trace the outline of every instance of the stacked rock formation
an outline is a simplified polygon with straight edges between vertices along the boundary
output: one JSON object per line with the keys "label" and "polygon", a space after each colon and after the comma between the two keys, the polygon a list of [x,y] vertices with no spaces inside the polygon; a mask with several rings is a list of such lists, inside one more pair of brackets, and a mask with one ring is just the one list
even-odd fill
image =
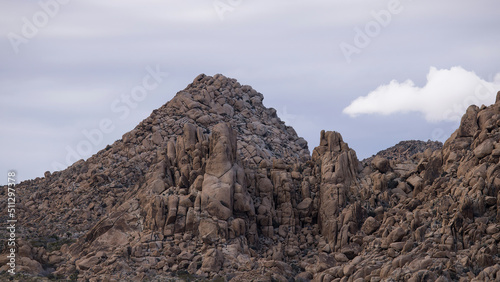
{"label": "stacked rock formation", "polygon": [[[184,90],[116,142],[85,161],[80,160],[69,168],[18,185],[19,250],[18,271],[24,280],[32,276],[71,280],[106,281],[224,280],[229,281],[449,281],[459,280],[492,281],[500,278],[498,250],[500,239],[499,187],[500,183],[500,101],[489,107],[470,107],[462,120],[460,127],[441,148],[434,146],[424,151],[416,148],[414,156],[404,149],[404,157],[380,154],[366,162],[359,162],[355,153],[336,131],[321,131],[319,145],[310,156],[306,142],[276,116],[276,110],[264,107],[262,94],[221,75],[210,76],[200,75]],[[6,245],[0,258],[0,270],[6,270]],[[6,205],[6,197],[1,197],[0,204]]]}
{"label": "stacked rock formation", "polygon": [[422,157],[420,153],[424,153],[427,149],[428,153],[430,153],[437,150],[441,149],[443,145],[440,141],[432,141],[428,140],[427,142],[416,140],[411,140],[407,141],[402,141],[395,145],[391,147],[381,151],[369,158],[363,160],[362,162],[366,164],[370,164],[375,157],[381,157],[392,161],[395,163],[402,163],[408,161],[412,158],[420,159]]}

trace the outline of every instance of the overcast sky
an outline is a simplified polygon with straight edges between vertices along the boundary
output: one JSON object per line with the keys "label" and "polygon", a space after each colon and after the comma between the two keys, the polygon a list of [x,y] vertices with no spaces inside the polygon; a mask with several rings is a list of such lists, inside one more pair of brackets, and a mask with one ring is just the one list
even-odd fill
{"label": "overcast sky", "polygon": [[221,73],[253,88],[264,94],[266,106],[275,108],[282,119],[308,141],[310,150],[317,146],[321,129],[338,131],[362,159],[404,140],[414,139],[443,141],[457,128],[459,119],[469,104],[492,104],[500,87],[500,2],[496,0],[462,1],[359,0],[321,1],[206,0],[200,1],[132,0],[49,0],[33,1],[18,0],[0,2],[0,119],[1,141],[0,184],[6,184],[7,170],[16,169],[20,180],[43,176],[43,172],[57,170],[70,164],[78,157],[86,158],[115,141],[183,89],[200,73],[211,75]]}

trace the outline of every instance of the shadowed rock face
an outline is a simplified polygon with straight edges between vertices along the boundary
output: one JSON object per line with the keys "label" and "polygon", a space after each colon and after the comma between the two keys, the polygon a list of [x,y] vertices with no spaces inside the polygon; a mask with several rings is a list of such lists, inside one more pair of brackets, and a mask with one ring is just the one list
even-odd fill
{"label": "shadowed rock face", "polygon": [[[310,157],[306,142],[276,116],[276,110],[263,107],[261,93],[221,75],[210,76],[200,75],[184,90],[112,145],[85,161],[79,161],[69,168],[18,185],[18,251],[18,272],[42,276],[49,273],[57,277],[113,281],[144,280],[163,281],[183,274],[198,279],[224,278],[233,281],[310,281],[386,281],[449,281],[462,279],[497,280],[500,275],[498,247],[500,239],[499,189],[500,185],[500,104],[480,108],[473,106],[468,109],[459,128],[442,147],[421,149],[430,144],[401,143],[368,161],[358,162],[356,154],[336,131],[321,131],[319,144]],[[0,270],[6,270],[7,249],[2,247]],[[3,193],[0,204],[7,204]],[[7,216],[3,210],[0,217],[5,220]]]}
{"label": "shadowed rock face", "polygon": [[337,218],[340,212],[347,204],[347,195],[349,188],[357,182],[358,166],[358,161],[355,152],[349,148],[347,144],[343,142],[342,137],[338,132],[329,132],[321,131],[320,146],[315,148],[312,159],[320,170],[319,174],[320,184],[320,199],[318,219],[320,223],[321,233],[335,246],[340,228],[342,224],[338,222]]}

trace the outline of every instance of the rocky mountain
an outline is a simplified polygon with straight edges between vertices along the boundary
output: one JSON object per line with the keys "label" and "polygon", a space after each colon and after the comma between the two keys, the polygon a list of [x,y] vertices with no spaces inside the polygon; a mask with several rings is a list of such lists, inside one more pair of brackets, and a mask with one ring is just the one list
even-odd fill
{"label": "rocky mountain", "polygon": [[362,163],[370,164],[371,162],[376,156],[392,160],[396,163],[400,163],[402,162],[409,161],[413,158],[419,159],[423,156],[417,154],[421,153],[430,154],[435,151],[441,149],[443,145],[440,141],[433,141],[429,140],[426,142],[418,140],[409,140],[407,141],[402,141],[395,145],[389,148],[385,149],[370,157],[363,160]]}
{"label": "rocky mountain", "polygon": [[[81,160],[62,172],[46,173],[45,177],[23,182],[17,186],[18,234],[17,270],[22,280],[137,281],[200,280],[219,281],[493,281],[500,278],[498,250],[500,235],[499,215],[500,159],[500,101],[488,107],[469,107],[458,129],[441,148],[437,143],[404,142],[366,162],[359,162],[355,153],[336,131],[322,131],[319,146],[310,154],[306,142],[276,116],[276,110],[264,107],[262,94],[223,75],[210,76],[200,75],[188,86],[122,138],[85,161]],[[0,263],[0,271],[6,271],[8,248],[4,239]],[[1,210],[0,219],[7,220],[6,211]],[[5,188],[0,204],[6,206]],[[7,232],[2,228],[2,238],[7,238]]]}

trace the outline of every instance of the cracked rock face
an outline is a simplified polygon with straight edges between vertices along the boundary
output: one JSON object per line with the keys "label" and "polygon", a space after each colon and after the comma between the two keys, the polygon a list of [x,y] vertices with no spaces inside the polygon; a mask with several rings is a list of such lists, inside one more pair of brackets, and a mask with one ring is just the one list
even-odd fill
{"label": "cracked rock face", "polygon": [[315,148],[313,155],[313,161],[316,161],[317,166],[320,170],[320,178],[321,182],[319,191],[320,195],[319,214],[320,227],[323,235],[331,241],[335,241],[342,223],[337,222],[340,211],[347,205],[347,194],[350,187],[355,182],[358,171],[358,161],[355,152],[349,148],[347,144],[343,142],[342,137],[338,132],[327,132],[321,131],[320,147]]}
{"label": "cracked rock face", "polygon": [[235,190],[237,184],[242,191],[245,183],[237,183],[237,173],[242,171],[241,167],[236,162],[237,155],[236,150],[236,135],[229,124],[221,123],[213,127],[210,143],[210,153],[206,164],[206,168],[203,181],[201,195],[201,208],[208,211],[209,214],[223,220],[227,220],[233,215],[233,206]]}
{"label": "cracked rock face", "polygon": [[[184,90],[116,142],[85,161],[81,160],[62,172],[45,173],[45,177],[18,184],[18,213],[20,225],[18,231],[18,271],[21,275],[52,276],[62,279],[70,277],[83,281],[160,281],[180,279],[222,279],[226,281],[436,281],[496,281],[500,276],[498,249],[500,241],[500,165],[500,104],[480,108],[472,106],[467,110],[458,129],[443,145],[433,142],[404,141],[362,162],[337,131],[321,131],[319,144],[310,156],[306,142],[276,116],[276,111],[263,106],[263,94],[222,75],[200,75]],[[3,243],[0,259],[0,270],[6,270],[7,249]],[[6,205],[5,192],[1,192],[0,204]],[[8,238],[4,228],[1,238]],[[5,209],[0,217],[6,219]]]}

